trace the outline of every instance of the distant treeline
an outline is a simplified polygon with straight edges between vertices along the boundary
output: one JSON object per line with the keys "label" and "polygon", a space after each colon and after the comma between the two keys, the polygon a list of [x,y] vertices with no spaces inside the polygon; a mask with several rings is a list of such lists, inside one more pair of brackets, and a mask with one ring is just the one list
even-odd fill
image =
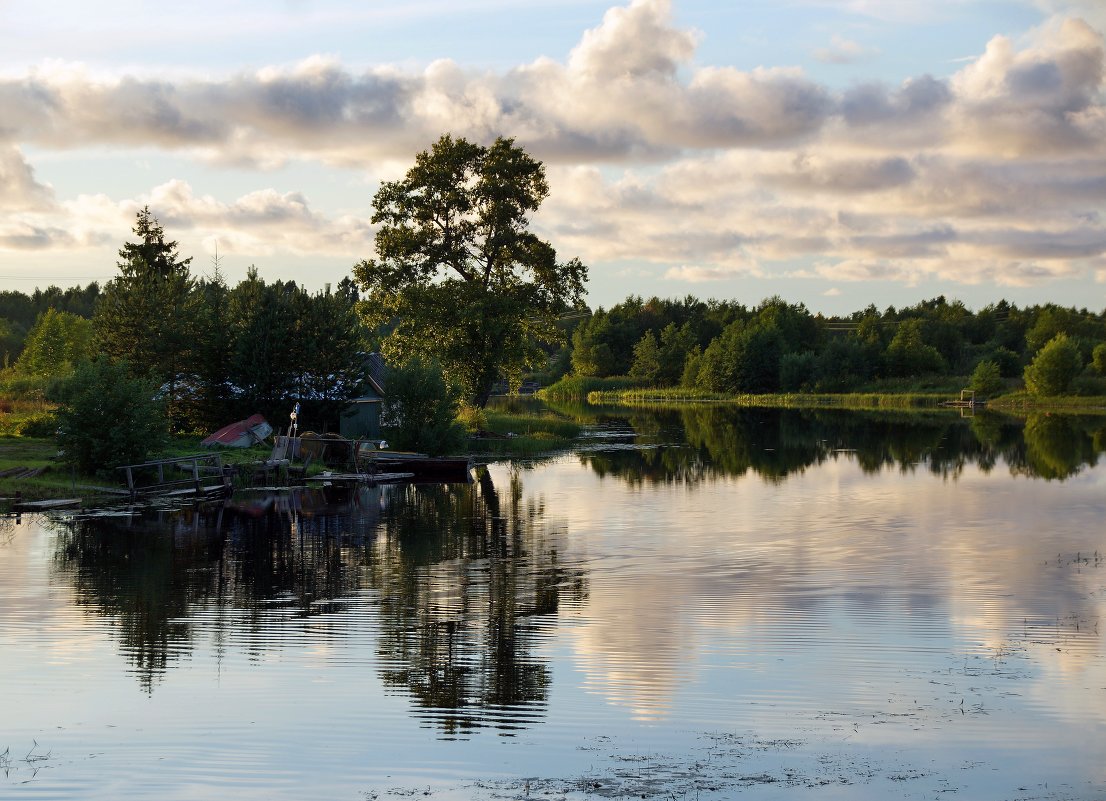
{"label": "distant treeline", "polygon": [[[156,379],[164,388],[173,428],[201,431],[254,411],[281,418],[296,400],[307,403],[319,428],[337,428],[339,410],[362,382],[364,353],[387,332],[366,330],[357,312],[358,290],[348,277],[333,290],[311,293],[293,282],[266,283],[252,267],[247,278],[231,288],[219,276],[196,279],[149,213],[139,215],[138,240],[120,250],[119,277],[104,286],[0,292],[0,346],[5,360],[0,391],[8,396],[47,395],[49,384],[71,373],[75,365],[96,355],[127,362],[136,375]],[[609,309],[581,310],[564,321],[565,343],[539,376],[545,383],[570,374],[581,380],[625,376],[632,385],[691,388],[718,393],[836,392],[905,388],[913,380],[959,379],[990,370],[997,387],[1019,388],[1028,370],[1047,349],[1052,357],[1041,385],[1062,388],[1040,394],[1106,395],[1106,313],[1046,304],[1020,308],[1003,300],[976,311],[941,296],[899,309],[869,307],[846,316],[827,317],[774,296],[753,307],[732,301],[630,297]]]}
{"label": "distant treeline", "polygon": [[942,296],[907,307],[879,310],[873,305],[844,317],[826,317],[774,296],[751,308],[736,302],[698,300],[690,296],[680,300],[631,297],[607,310],[599,308],[572,333],[570,360],[572,374],[583,377],[631,376],[650,386],[696,388],[713,392],[766,393],[781,391],[846,392],[881,381],[932,376],[968,376],[986,361],[1004,379],[1018,379],[1047,343],[1062,342],[1067,358],[1064,368],[1075,373],[1066,390],[1084,394],[1104,394],[1101,371],[1106,370],[1106,314],[1048,304],[1021,308],[1004,300],[975,312]]}
{"label": "distant treeline", "polygon": [[6,367],[17,359],[22,349],[28,333],[41,314],[49,309],[66,312],[87,319],[92,317],[100,292],[100,284],[93,282],[86,287],[74,287],[63,290],[56,286],[50,286],[45,289],[36,288],[31,295],[12,290],[0,291],[0,355]]}

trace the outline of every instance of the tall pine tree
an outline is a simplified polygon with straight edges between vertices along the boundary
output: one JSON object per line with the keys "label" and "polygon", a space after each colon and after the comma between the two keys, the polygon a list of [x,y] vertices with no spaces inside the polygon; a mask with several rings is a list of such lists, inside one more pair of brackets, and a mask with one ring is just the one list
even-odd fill
{"label": "tall pine tree", "polygon": [[180,259],[176,241],[166,241],[164,230],[147,206],[137,214],[134,231],[138,241],[126,243],[119,252],[119,276],[105,286],[98,303],[94,323],[97,341],[102,352],[114,361],[125,360],[137,376],[153,380],[162,387],[171,426],[177,430],[184,425],[193,400],[188,389],[192,372],[193,344],[197,321],[197,299],[189,269],[190,259]]}

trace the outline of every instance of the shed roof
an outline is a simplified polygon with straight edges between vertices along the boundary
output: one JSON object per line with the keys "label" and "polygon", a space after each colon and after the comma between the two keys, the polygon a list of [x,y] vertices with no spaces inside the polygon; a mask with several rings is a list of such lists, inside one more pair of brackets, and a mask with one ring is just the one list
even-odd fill
{"label": "shed roof", "polygon": [[385,395],[385,381],[388,369],[381,354],[377,352],[366,354],[363,366],[368,387],[366,392],[351,400],[356,401],[370,401],[382,399]]}

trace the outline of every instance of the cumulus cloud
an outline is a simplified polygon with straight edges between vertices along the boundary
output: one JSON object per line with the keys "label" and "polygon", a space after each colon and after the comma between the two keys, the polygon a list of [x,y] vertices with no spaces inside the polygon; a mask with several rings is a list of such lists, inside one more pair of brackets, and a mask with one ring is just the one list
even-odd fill
{"label": "cumulus cloud", "polygon": [[47,209],[53,205],[54,195],[51,188],[38,182],[34,176],[34,171],[19,149],[13,146],[0,146],[0,211],[7,212]]}
{"label": "cumulus cloud", "polygon": [[176,180],[154,188],[149,196],[141,199],[168,229],[199,232],[207,239],[218,239],[220,247],[231,253],[270,254],[284,251],[295,254],[343,255],[362,253],[371,249],[372,235],[367,219],[349,216],[330,218],[312,210],[306,198],[298,192],[281,193],[268,189],[248,193],[227,204],[209,196],[196,196],[190,184]]}
{"label": "cumulus cloud", "polygon": [[[253,170],[297,161],[399,174],[414,154],[446,131],[481,141],[509,135],[548,164],[552,194],[536,222],[560,250],[594,264],[635,262],[674,282],[695,283],[794,271],[798,261],[819,279],[918,282],[929,279],[1023,285],[1059,277],[1102,275],[1106,236],[1101,210],[1106,200],[1106,61],[1102,36],[1086,20],[1056,17],[1021,41],[999,36],[980,43],[983,53],[948,78],[919,74],[894,86],[870,81],[836,91],[790,66],[766,66],[748,70],[695,63],[701,33],[676,27],[669,0],[634,0],[608,11],[562,60],[543,58],[502,72],[476,71],[444,59],[417,71],[384,65],[356,73],[330,57],[220,77],[95,76],[73,65],[51,65],[0,80],[0,210],[0,249],[76,248],[126,237],[135,205],[148,202],[168,228],[219,240],[221,249],[251,254],[318,253],[356,257],[371,248],[370,210],[324,213],[307,193],[259,189],[230,200],[195,191],[190,181],[161,179],[143,198],[113,199],[94,194],[58,201],[24,156],[33,149],[146,148]],[[837,37],[821,56],[837,63],[867,54],[859,44]]]}
{"label": "cumulus cloud", "polygon": [[683,265],[668,269],[664,275],[665,280],[680,281],[691,283],[701,283],[733,279],[748,274],[753,271],[738,268],[696,265]]}
{"label": "cumulus cloud", "polygon": [[329,58],[311,58],[290,68],[267,68],[222,79],[185,79],[172,82],[129,75],[114,79],[96,77],[79,68],[62,65],[0,80],[0,104],[9,111],[0,138],[58,148],[98,145],[149,146],[195,152],[219,161],[263,167],[306,156],[341,165],[368,165],[380,159],[405,156],[445,131],[482,140],[502,134],[516,137],[546,159],[573,161],[655,157],[687,147],[768,146],[814,134],[835,107],[828,91],[791,69],[761,69],[745,72],[727,68],[691,68],[699,34],[673,27],[669,0],[635,0],[629,6],[610,9],[598,27],[587,31],[563,64],[546,58],[501,74],[475,72],[443,59],[417,73],[381,66],[356,75]]}
{"label": "cumulus cloud", "polygon": [[71,247],[75,244],[74,239],[70,233],[58,228],[39,226],[30,223],[17,220],[10,220],[0,223],[0,249],[19,251],[32,251]]}
{"label": "cumulus cloud", "polygon": [[961,143],[992,152],[996,150],[1013,155],[1084,152],[1102,153],[1106,134],[1106,116],[1103,103],[1104,51],[1102,36],[1081,19],[1053,20],[1040,33],[1034,45],[1019,51],[1007,37],[996,36],[989,42],[983,55],[951,79],[958,102],[956,122]]}
{"label": "cumulus cloud", "polygon": [[607,11],[600,26],[585,32],[580,43],[571,53],[568,62],[570,70],[589,79],[605,82],[611,80],[631,80],[644,77],[672,80],[680,66],[688,62],[694,53],[699,36],[695,32],[673,30],[670,21],[670,0],[633,0],[628,7],[616,7]]}

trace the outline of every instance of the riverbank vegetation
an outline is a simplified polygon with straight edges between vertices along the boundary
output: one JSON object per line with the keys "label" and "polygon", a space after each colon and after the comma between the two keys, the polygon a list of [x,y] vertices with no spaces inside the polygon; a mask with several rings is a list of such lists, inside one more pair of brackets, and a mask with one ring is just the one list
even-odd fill
{"label": "riverbank vegetation", "polygon": [[941,296],[903,309],[869,307],[846,316],[826,317],[774,296],[751,308],[737,302],[630,298],[608,310],[600,309],[573,330],[570,352],[571,373],[545,390],[549,398],[593,397],[602,403],[643,398],[705,400],[760,398],[757,402],[791,405],[925,405],[931,396],[956,396],[960,389],[973,389],[981,399],[1027,391],[1039,405],[1058,397],[1083,397],[1082,405],[1106,405],[1106,314],[1048,304],[1023,308],[1003,301],[974,312]]}
{"label": "riverbank vegetation", "polygon": [[[530,453],[564,447],[578,434],[581,421],[550,411],[484,409],[493,379],[506,389],[518,386],[524,371],[547,385],[541,395],[552,403],[663,404],[722,401],[741,405],[856,409],[927,408],[969,389],[992,406],[1011,410],[1106,408],[1106,313],[1046,304],[1021,308],[1004,300],[975,311],[942,296],[900,309],[868,307],[844,316],[824,316],[775,296],[750,307],[736,301],[630,297],[609,309],[589,310],[580,303],[587,270],[575,260],[559,264],[550,246],[525,231],[526,217],[546,196],[542,167],[505,139],[489,150],[444,137],[400,182],[384,186],[374,204],[387,236],[377,242],[377,257],[353,268],[357,277],[312,294],[292,281],[265,282],[254,267],[234,288],[224,282],[217,260],[210,276],[197,277],[148,208],[138,212],[132,240],[119,249],[118,276],[104,286],[0,293],[0,435],[58,437],[66,461],[86,476],[164,448],[165,435],[209,433],[227,422],[258,412],[276,421],[299,403],[302,428],[337,431],[342,410],[364,385],[366,353],[390,347],[397,370],[399,345],[433,363],[445,385],[414,382],[403,403],[415,412],[385,415],[394,436],[412,447],[439,452]],[[436,239],[412,250],[407,235],[421,226],[420,198],[456,173],[475,183],[504,180],[517,190],[518,251],[509,265],[489,260],[484,239],[472,240],[485,261],[441,250]],[[499,267],[533,276],[522,296],[505,299],[495,291]],[[458,199],[452,214],[499,214],[478,192]],[[456,327],[442,310],[452,305],[481,325]],[[392,307],[382,302],[389,291],[404,299]],[[374,300],[362,299],[359,284]]]}

